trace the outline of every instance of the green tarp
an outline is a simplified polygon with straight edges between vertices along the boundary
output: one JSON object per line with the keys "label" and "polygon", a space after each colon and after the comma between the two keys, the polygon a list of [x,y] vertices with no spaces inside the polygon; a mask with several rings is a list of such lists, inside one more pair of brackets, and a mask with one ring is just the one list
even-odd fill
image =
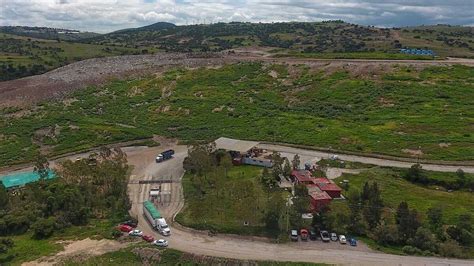
{"label": "green tarp", "polygon": [[[9,174],[4,176],[0,176],[0,180],[7,189],[10,188],[22,186],[26,184],[38,181],[40,177],[39,176],[36,172],[30,171],[32,172],[21,172]],[[56,177],[53,171],[49,171],[47,179],[51,179]]]}
{"label": "green tarp", "polygon": [[148,211],[151,215],[153,219],[157,219],[161,218],[161,214],[159,212],[155,207],[150,201],[146,201],[142,204],[144,204],[144,206]]}

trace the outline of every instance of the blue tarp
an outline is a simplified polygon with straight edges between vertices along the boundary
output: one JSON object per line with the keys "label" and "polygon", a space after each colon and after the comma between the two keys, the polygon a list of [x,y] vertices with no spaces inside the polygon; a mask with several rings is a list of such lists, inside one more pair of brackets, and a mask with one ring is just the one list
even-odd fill
{"label": "blue tarp", "polygon": [[[3,176],[0,176],[0,180],[7,189],[10,188],[22,186],[26,184],[38,181],[40,177],[39,176],[36,172],[31,171],[29,172],[18,172]],[[47,179],[51,179],[56,177],[53,171],[49,171]]]}

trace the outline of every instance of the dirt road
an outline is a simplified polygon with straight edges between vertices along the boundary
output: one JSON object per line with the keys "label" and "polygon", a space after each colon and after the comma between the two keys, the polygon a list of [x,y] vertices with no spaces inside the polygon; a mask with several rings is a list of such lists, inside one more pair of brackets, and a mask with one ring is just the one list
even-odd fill
{"label": "dirt road", "polygon": [[[313,158],[312,161],[324,158],[329,159],[335,153],[322,152],[320,151],[308,150],[279,145],[269,144],[259,144],[258,147],[265,149],[278,151],[283,154],[299,154],[300,156],[304,156],[304,158]],[[383,159],[353,155],[338,154],[339,159],[352,162],[357,162],[374,165],[381,166],[403,168],[409,168],[415,163],[409,162],[405,162],[393,160]],[[455,172],[460,169],[467,173],[474,173],[474,166],[453,166],[447,165],[425,164],[421,164],[425,170],[444,172]]]}
{"label": "dirt road", "polygon": [[[225,235],[219,235],[211,237],[204,233],[184,228],[176,224],[171,224],[172,234],[168,239],[171,247],[183,251],[203,255],[225,257],[238,259],[288,261],[315,262],[350,265],[472,265],[472,261],[427,257],[402,256],[392,255],[372,251],[366,248],[356,249],[349,246],[342,247],[336,243],[327,244],[320,242],[274,244],[267,241],[249,240],[244,238]],[[145,178],[146,179],[172,177],[176,180],[180,180],[183,173],[182,161],[186,155],[186,148],[182,146],[169,146],[160,149],[163,150],[172,147],[177,151],[174,159],[159,164],[153,163],[153,157],[146,158],[143,153],[129,154],[129,159],[131,163],[138,161],[140,165],[134,169],[135,179]],[[144,218],[140,203],[147,198],[148,184],[137,188],[131,183],[130,196],[133,201],[132,213],[138,217],[140,230],[159,238],[164,238],[151,228],[149,224]],[[159,209],[170,223],[174,214],[180,210],[183,205],[183,200],[180,183],[175,183],[175,189],[172,204],[168,206],[160,206]],[[151,165],[145,166],[148,161]]]}

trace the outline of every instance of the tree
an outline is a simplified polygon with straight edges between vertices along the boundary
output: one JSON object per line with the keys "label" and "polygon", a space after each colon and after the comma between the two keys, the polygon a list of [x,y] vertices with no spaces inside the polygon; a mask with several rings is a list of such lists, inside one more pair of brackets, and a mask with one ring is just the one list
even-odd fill
{"label": "tree", "polygon": [[281,181],[281,177],[283,174],[282,164],[283,160],[279,153],[274,151],[271,156],[271,159],[273,163],[272,170],[273,177],[274,177],[277,182],[279,182]]}
{"label": "tree", "polygon": [[292,160],[292,167],[294,170],[298,170],[300,167],[301,162],[300,161],[300,156],[297,154],[295,154]]}
{"label": "tree", "polygon": [[225,174],[226,178],[228,176],[228,172],[232,166],[232,158],[228,152],[226,152],[223,156],[220,161],[220,166],[222,166],[225,170]]}
{"label": "tree", "polygon": [[437,251],[438,244],[435,237],[428,228],[419,227],[413,237],[409,239],[408,243],[413,246],[425,251],[426,250],[433,252]]}
{"label": "tree", "polygon": [[464,180],[466,176],[465,177],[465,173],[460,167],[456,172],[456,174],[458,178],[458,179],[463,180]]}
{"label": "tree", "polygon": [[282,217],[286,207],[285,203],[286,203],[284,198],[279,194],[274,194],[268,200],[264,218],[265,227],[269,230],[273,232],[278,232],[281,227],[280,223],[281,217]]}
{"label": "tree", "polygon": [[284,161],[283,171],[283,175],[288,181],[291,175],[292,169],[292,168],[288,159],[286,157]]}
{"label": "tree", "polygon": [[412,182],[418,182],[416,183],[426,184],[428,183],[428,179],[422,169],[422,166],[419,164],[415,164],[410,167],[405,175],[405,179],[406,179]]}
{"label": "tree", "polygon": [[32,226],[33,234],[34,238],[39,239],[47,238],[53,234],[55,229],[55,221],[53,217],[52,217],[45,219],[46,218],[41,218],[36,221]]}
{"label": "tree", "polygon": [[388,224],[384,221],[382,221],[375,229],[373,232],[373,237],[377,243],[381,244],[382,245],[388,245],[397,244],[399,240],[398,235],[398,230],[395,224]]}
{"label": "tree", "polygon": [[49,175],[50,172],[49,163],[48,159],[44,156],[42,155],[37,156],[37,157],[35,161],[34,170],[39,175],[40,179],[46,179]]}
{"label": "tree", "polygon": [[318,230],[327,230],[329,226],[328,217],[329,212],[329,208],[327,206],[323,206],[318,213],[314,213],[313,215],[312,222],[312,226],[316,228]]}
{"label": "tree", "polygon": [[9,202],[8,192],[7,192],[5,187],[1,181],[0,183],[0,209],[6,209]]}
{"label": "tree", "polygon": [[294,190],[293,205],[294,209],[299,213],[306,213],[309,209],[310,205],[310,201],[308,195],[308,190],[306,186],[302,184],[298,184],[294,186]]}
{"label": "tree", "polygon": [[193,145],[188,151],[188,155],[185,159],[183,163],[183,168],[190,173],[198,175],[202,175],[210,170],[215,164],[212,154],[213,150],[214,152],[215,145],[209,144],[205,145],[201,144],[202,145]]}
{"label": "tree", "polygon": [[407,241],[411,237],[412,237],[420,226],[419,218],[416,210],[410,210],[407,203],[404,201],[399,204],[396,212],[395,217],[400,239],[403,242]]}
{"label": "tree", "polygon": [[268,168],[264,168],[262,172],[262,174],[260,180],[264,187],[268,188],[272,188],[277,186],[277,182],[274,177],[270,174]]}
{"label": "tree", "polygon": [[360,197],[360,193],[358,190],[354,189],[353,190],[349,190],[348,195],[348,200],[350,208],[349,223],[348,228],[349,232],[353,233],[354,234],[360,235],[364,234],[366,229],[366,225],[363,221],[362,212],[362,205]]}
{"label": "tree", "polygon": [[[364,217],[368,224],[370,228],[375,228],[379,223],[381,218],[383,207],[383,202],[381,198],[381,193],[376,182],[373,182],[371,186],[370,185],[364,186],[364,190],[361,194],[361,199],[364,205],[363,212]],[[363,197],[368,197],[364,202]],[[365,188],[367,190],[365,193]],[[367,193],[367,195],[364,194]]]}
{"label": "tree", "polygon": [[442,239],[443,237],[443,228],[442,230],[443,222],[443,213],[442,209],[438,206],[428,209],[427,214],[427,216],[431,231],[437,235],[438,239]]}

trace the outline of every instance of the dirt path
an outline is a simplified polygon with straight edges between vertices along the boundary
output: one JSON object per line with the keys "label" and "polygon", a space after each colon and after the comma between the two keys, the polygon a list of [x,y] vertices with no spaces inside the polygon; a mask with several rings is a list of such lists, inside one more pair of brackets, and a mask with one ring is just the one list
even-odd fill
{"label": "dirt path", "polygon": [[[406,162],[393,160],[383,159],[353,155],[337,154],[340,159],[345,161],[356,162],[375,165],[380,166],[395,167],[400,168],[409,168],[415,163],[411,162]],[[328,159],[336,153],[331,153],[290,147],[281,145],[267,144],[259,144],[258,147],[265,149],[278,151],[279,152],[289,154],[298,154],[301,156],[312,158],[323,158]],[[455,172],[460,169],[467,173],[474,173],[474,166],[458,166],[444,165],[430,164],[422,163],[423,169],[432,171],[447,172]]]}

